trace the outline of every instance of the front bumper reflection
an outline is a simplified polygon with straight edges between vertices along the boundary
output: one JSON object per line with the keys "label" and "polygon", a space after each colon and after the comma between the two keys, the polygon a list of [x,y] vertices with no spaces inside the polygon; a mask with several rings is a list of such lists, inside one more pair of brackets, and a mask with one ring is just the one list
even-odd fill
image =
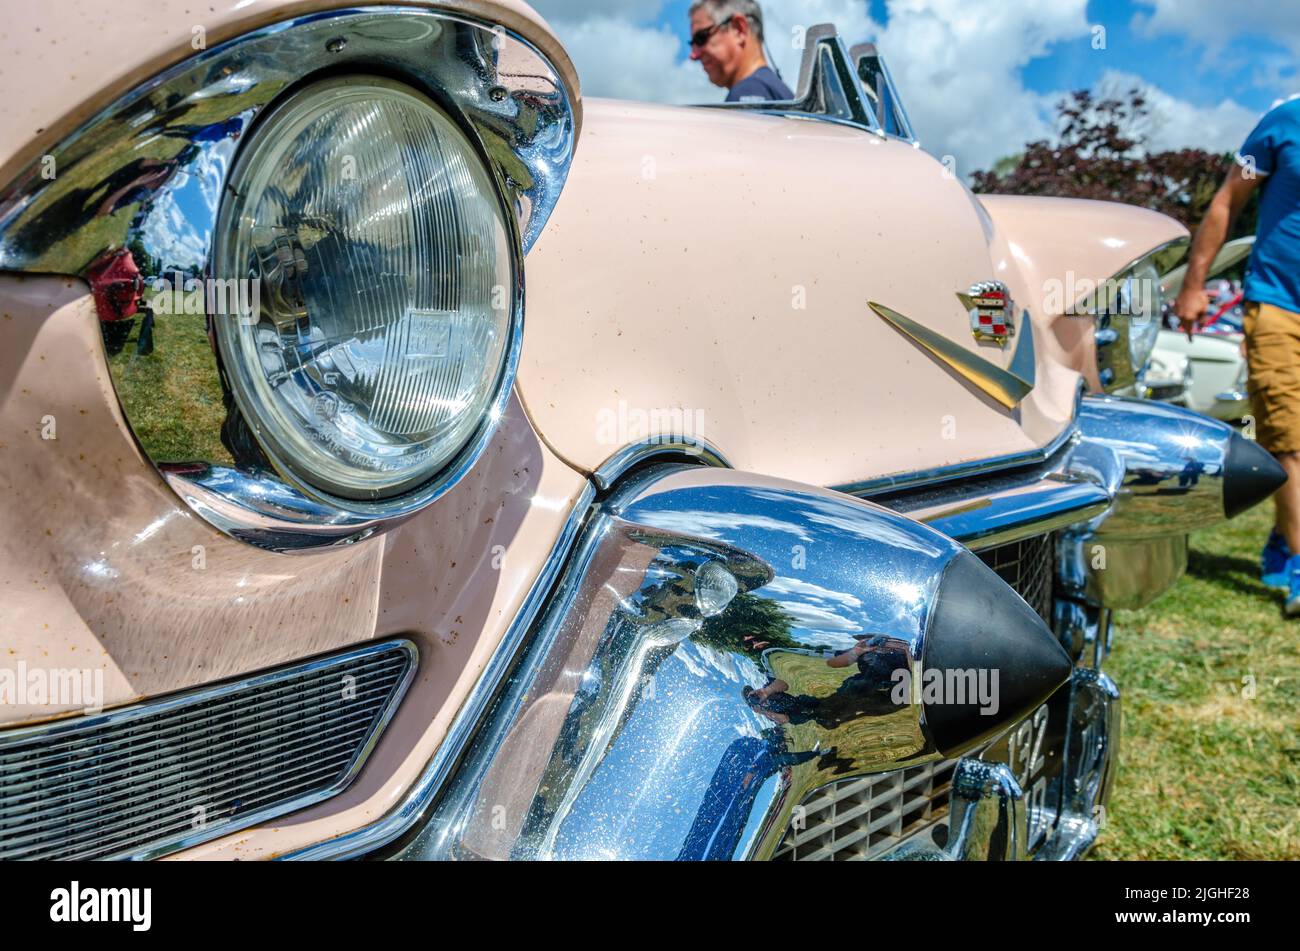
{"label": "front bumper reflection", "polygon": [[[1040,706],[1071,675],[1071,661],[1043,620],[992,571],[956,541],[894,512],[837,493],[729,471],[668,466],[645,474],[599,507],[537,630],[449,788],[421,833],[401,851],[401,858],[542,858],[761,859],[773,856],[796,808],[809,793],[833,781],[952,759],[977,749]],[[962,696],[904,692],[934,682],[960,686]]]}

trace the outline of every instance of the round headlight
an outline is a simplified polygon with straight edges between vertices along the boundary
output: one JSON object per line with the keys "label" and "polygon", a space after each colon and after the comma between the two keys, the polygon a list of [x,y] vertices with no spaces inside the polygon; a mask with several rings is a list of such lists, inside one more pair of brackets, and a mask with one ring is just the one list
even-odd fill
{"label": "round headlight", "polygon": [[1152,262],[1148,261],[1140,265],[1124,278],[1120,289],[1119,300],[1121,312],[1128,316],[1129,352],[1134,374],[1140,374],[1147,364],[1158,340],[1162,312],[1160,276]]}
{"label": "round headlight", "polygon": [[267,115],[246,144],[231,174],[214,245],[213,276],[225,283],[238,282],[240,305],[214,317],[217,344],[231,388],[260,445],[277,468],[306,488],[345,499],[376,500],[399,496],[433,480],[479,433],[503,385],[514,315],[512,238],[496,188],[471,142],[430,99],[401,84],[377,78],[351,77],[320,82],[292,95]]}

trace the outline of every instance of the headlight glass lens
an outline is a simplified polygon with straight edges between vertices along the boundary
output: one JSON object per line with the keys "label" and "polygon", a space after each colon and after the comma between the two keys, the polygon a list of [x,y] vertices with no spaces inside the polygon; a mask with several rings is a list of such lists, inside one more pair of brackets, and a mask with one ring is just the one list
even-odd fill
{"label": "headlight glass lens", "polygon": [[700,566],[695,575],[695,592],[698,609],[703,617],[712,617],[722,613],[739,592],[739,583],[732,573],[722,564],[716,561],[710,561]]}
{"label": "headlight glass lens", "polygon": [[214,277],[248,282],[238,308],[218,307],[215,319],[218,348],[239,405],[270,458],[306,484],[329,495],[361,500],[385,499],[417,488],[437,475],[477,433],[502,386],[514,310],[512,243],[495,186],[469,140],[439,108],[415,90],[387,80],[352,77],[318,83],[287,99],[258,127],[232,173],[214,246]]}
{"label": "headlight glass lens", "polygon": [[1120,312],[1128,316],[1129,351],[1134,373],[1141,373],[1148,362],[1158,339],[1162,312],[1161,299],[1160,276],[1154,264],[1148,260],[1136,268],[1125,277],[1119,291]]}

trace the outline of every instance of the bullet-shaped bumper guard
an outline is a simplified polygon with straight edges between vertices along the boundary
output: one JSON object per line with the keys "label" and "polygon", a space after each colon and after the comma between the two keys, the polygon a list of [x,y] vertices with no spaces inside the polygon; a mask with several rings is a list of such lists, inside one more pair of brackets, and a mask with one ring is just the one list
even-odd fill
{"label": "bullet-shaped bumper guard", "polygon": [[1082,399],[1079,417],[1079,439],[1069,465],[1075,473],[1087,472],[1113,496],[1115,502],[1107,512],[1062,534],[1060,572],[1063,590],[1101,607],[1136,608],[1146,605],[1175,582],[1185,569],[1188,533],[1230,519],[1267,498],[1286,481],[1285,471],[1269,453],[1228,425],[1192,411],[1155,402],[1105,397]]}
{"label": "bullet-shaped bumper guard", "polygon": [[[1053,634],[1013,591],[949,536],[879,506],[833,492],[727,470],[667,465],[629,478],[593,509],[568,564],[451,779],[396,854],[403,858],[561,858],[762,859],[773,855],[794,809],[810,792],[836,780],[963,756],[954,774],[951,815],[942,844],[920,835],[895,852],[897,858],[1022,858],[1027,848],[1024,796],[1007,768],[978,759],[979,751],[1070,679],[1071,701],[1059,811],[1035,858],[1078,858],[1097,836],[1118,750],[1119,694],[1100,670],[1073,668]],[[961,534],[1062,529],[1060,513],[1077,508],[1083,521],[1063,529],[1062,552],[1080,554],[1090,539],[1115,547],[1173,542],[1263,499],[1284,481],[1273,459],[1222,423],[1174,407],[1112,398],[1083,399],[1077,436],[1050,474],[1025,473],[1033,492],[1004,491],[985,508],[997,525],[970,524],[971,512],[960,515]],[[1063,591],[1084,591],[1089,569],[1076,557],[1062,564]],[[935,675],[948,690],[936,699],[923,690]]]}
{"label": "bullet-shaped bumper guard", "polygon": [[[779,844],[792,810],[809,792],[833,780],[961,756],[1025,717],[1071,676],[1070,660],[1044,622],[984,564],[948,537],[886,509],[836,493],[725,470],[669,467],[650,473],[598,508],[552,603],[441,804],[403,857],[731,859],[768,857]],[[936,675],[962,694],[924,691]]]}

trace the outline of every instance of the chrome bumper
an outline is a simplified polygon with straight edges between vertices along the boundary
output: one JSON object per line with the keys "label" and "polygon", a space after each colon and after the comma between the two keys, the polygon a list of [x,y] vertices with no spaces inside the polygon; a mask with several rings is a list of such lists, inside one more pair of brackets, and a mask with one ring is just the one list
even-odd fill
{"label": "chrome bumper", "polygon": [[[1085,400],[1078,431],[1056,454],[1029,467],[942,485],[890,488],[878,506],[833,492],[715,468],[667,466],[626,477],[589,511],[554,586],[529,597],[540,613],[518,624],[491,665],[501,680],[483,682],[419,787],[398,809],[372,828],[300,853],[312,857],[357,855],[384,846],[396,858],[770,858],[778,851],[797,806],[826,784],[958,759],[943,840],[917,835],[894,858],[1075,858],[1092,844],[1102,819],[1118,747],[1119,692],[1099,669],[1107,648],[1111,567],[1095,563],[1093,541],[1117,552],[1133,545],[1170,544],[1273,491],[1277,473],[1229,428],[1186,411],[1125,400]],[[989,752],[1047,697],[1069,697],[1061,766],[1047,800],[1028,803],[1017,772]],[[1061,539],[1053,631],[959,543],[980,549],[1051,533]],[[1005,694],[997,715],[982,720],[970,704],[885,699],[886,683],[981,667],[1000,670]],[[852,668],[869,651],[875,662]]]}

